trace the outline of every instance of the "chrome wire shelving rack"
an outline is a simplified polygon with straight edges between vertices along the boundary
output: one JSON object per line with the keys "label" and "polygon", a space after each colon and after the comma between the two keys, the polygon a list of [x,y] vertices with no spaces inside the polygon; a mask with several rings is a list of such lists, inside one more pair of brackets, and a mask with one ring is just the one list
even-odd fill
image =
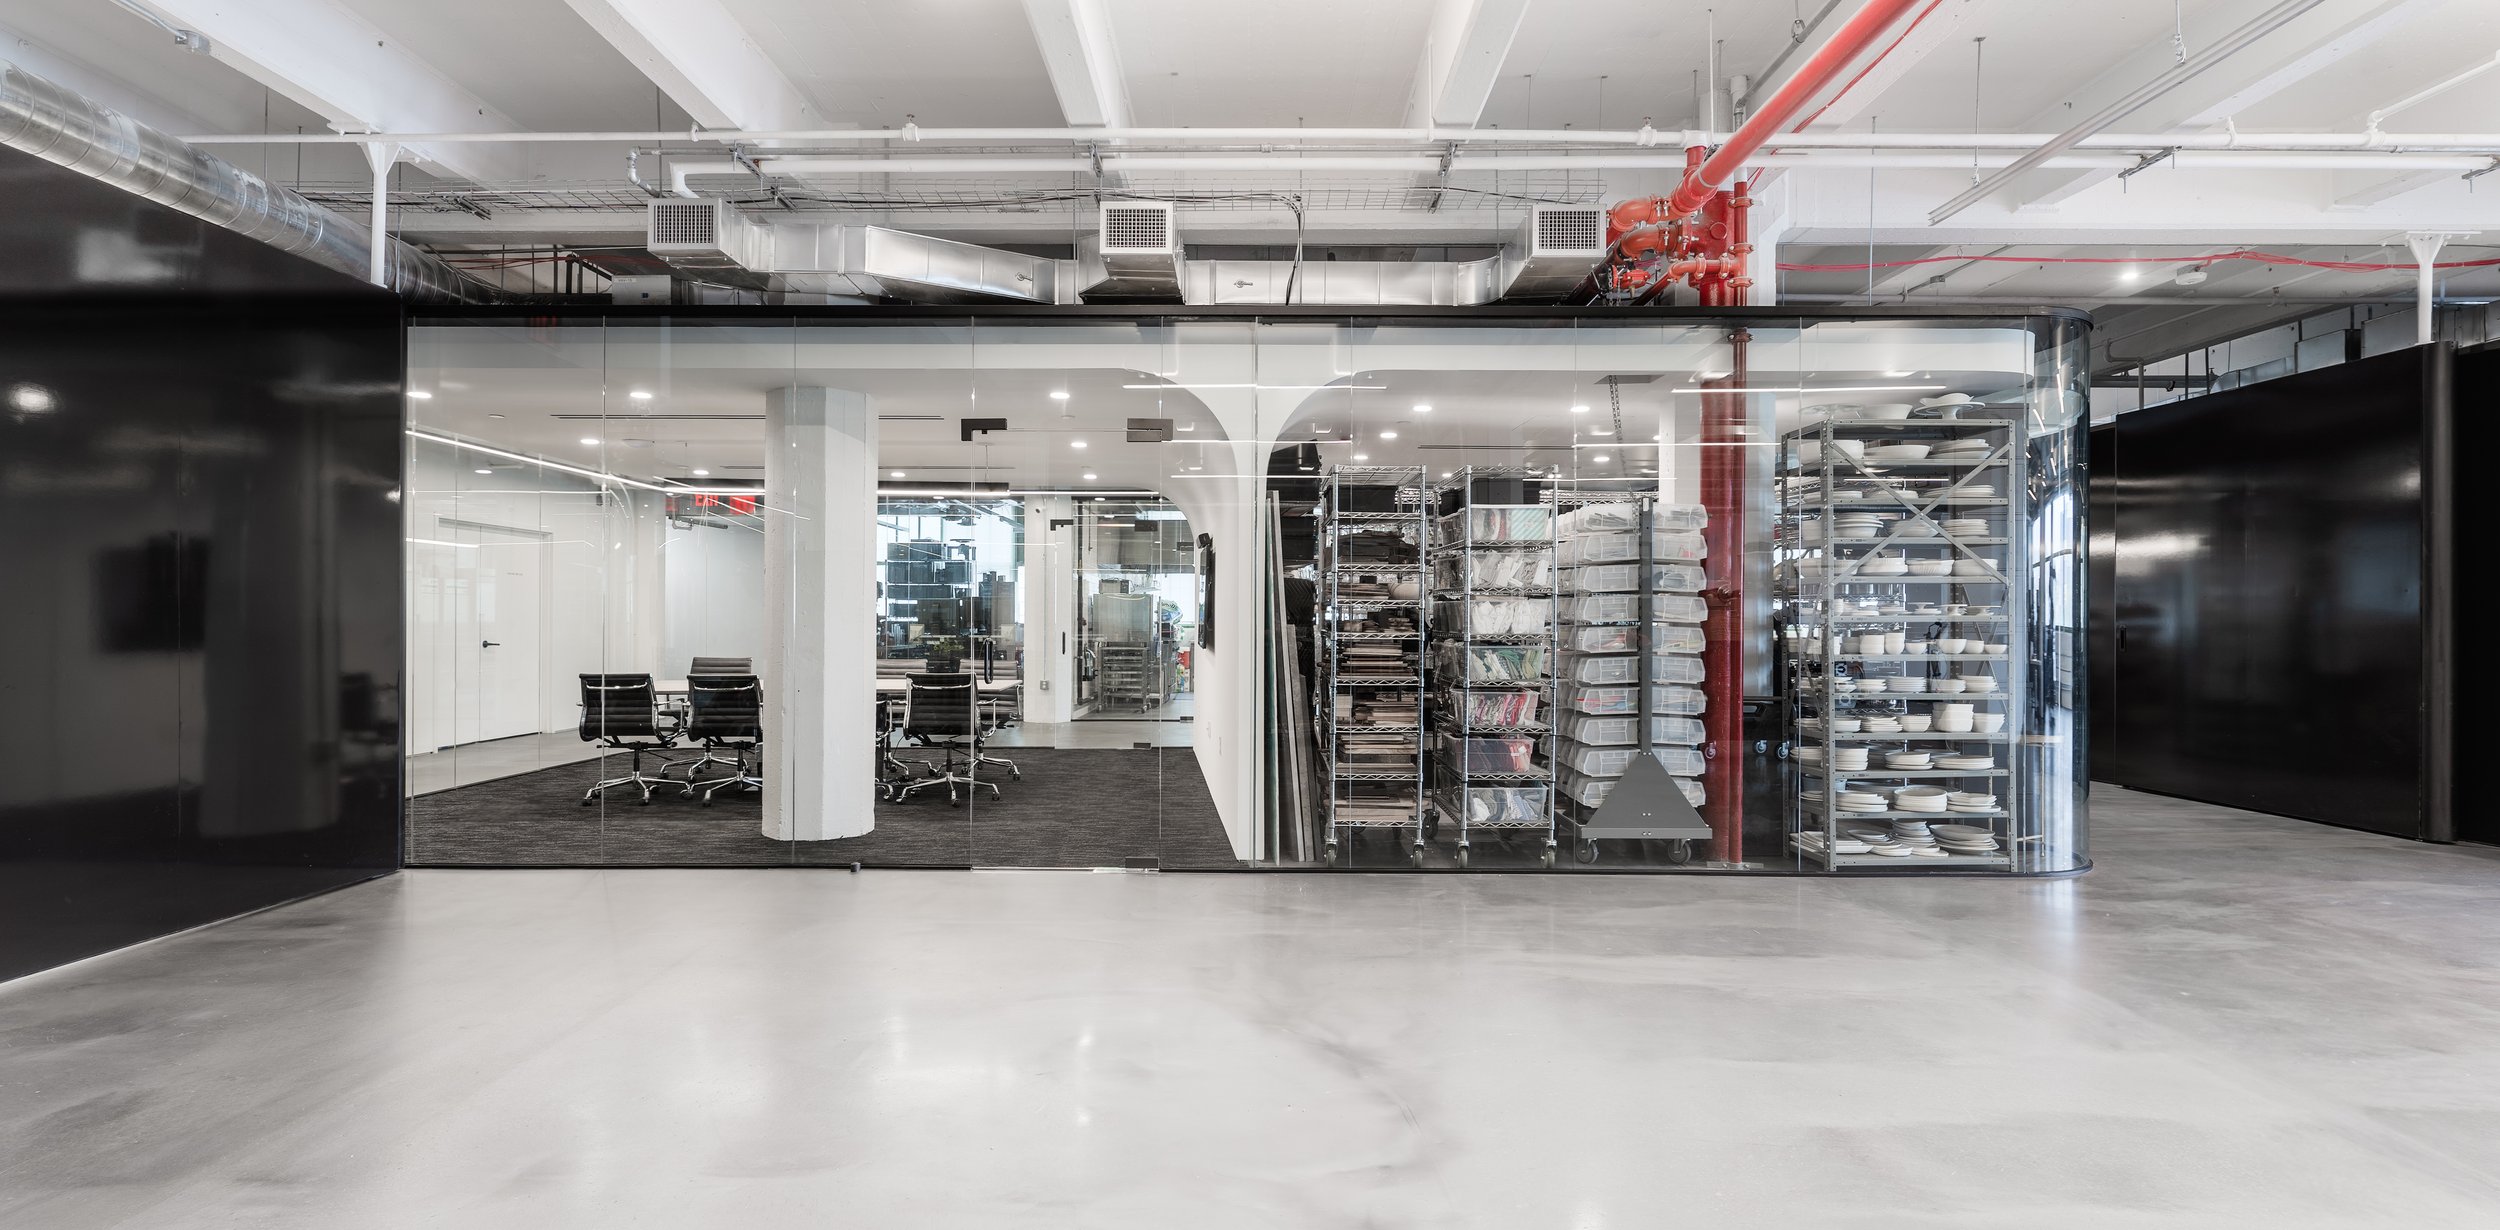
{"label": "chrome wire shelving rack", "polygon": [[[2021,409],[1970,404],[1949,408],[1942,418],[1869,418],[1855,406],[1808,408],[1808,421],[1780,436],[1776,590],[1790,709],[1789,848],[1805,863],[1833,871],[1857,868],[2011,870],[2020,828],[2014,766],[2020,746],[2019,608],[2010,582],[2020,542],[2007,534],[2022,489]],[[1963,825],[1989,831],[1995,851],[1912,853],[1895,822]],[[1992,799],[1944,811],[1904,809],[1893,792],[1914,785]],[[1986,758],[1987,767],[1936,765],[1943,757]],[[1930,755],[1926,768],[1894,763],[1894,754]],[[1881,853],[1853,832],[1875,834],[1896,853]],[[1952,456],[1908,456],[1917,445]]]}
{"label": "chrome wire shelving rack", "polygon": [[[1339,466],[1324,475],[1317,509],[1318,643],[1314,725],[1320,731],[1328,801],[1323,857],[1331,866],[1351,860],[1353,839],[1364,830],[1403,831],[1418,848],[1429,836],[1424,770],[1425,553],[1430,527],[1430,493],[1424,468]],[[1411,547],[1402,559],[1348,558],[1349,537],[1394,535]],[[1407,753],[1393,763],[1376,750],[1403,737]],[[1349,741],[1365,749],[1364,760],[1350,760]],[[1377,720],[1381,709],[1399,714],[1404,720]],[[1394,669],[1386,660],[1388,646],[1397,649]]]}
{"label": "chrome wire shelving rack", "polygon": [[[1474,494],[1485,484],[1543,482],[1548,472],[1532,467],[1473,466],[1456,469],[1441,488],[1454,494],[1454,511],[1434,519],[1430,563],[1433,739],[1431,810],[1455,832],[1455,862],[1469,867],[1478,830],[1538,837],[1537,863],[1551,868],[1556,858],[1553,739],[1559,605],[1554,506],[1541,500],[1485,502]],[[1415,842],[1412,859],[1422,866],[1436,825]],[[1510,618],[1493,619],[1494,608]]]}

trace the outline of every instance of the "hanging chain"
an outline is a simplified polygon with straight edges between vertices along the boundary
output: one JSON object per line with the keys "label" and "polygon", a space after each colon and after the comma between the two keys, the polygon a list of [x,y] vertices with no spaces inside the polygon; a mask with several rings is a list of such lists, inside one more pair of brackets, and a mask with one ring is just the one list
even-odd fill
{"label": "hanging chain", "polygon": [[[1984,78],[1984,48],[1985,36],[1974,37],[1974,75],[1972,132],[1975,139],[1981,132],[1982,93]],[[1974,186],[1980,182],[1980,153],[1976,138],[1972,150],[1971,182]]]}
{"label": "hanging chain", "polygon": [[1614,434],[1619,447],[1623,446],[1625,441],[1620,394],[1620,381],[1614,378],[1608,378],[1605,382],[1609,389],[1610,411]]}

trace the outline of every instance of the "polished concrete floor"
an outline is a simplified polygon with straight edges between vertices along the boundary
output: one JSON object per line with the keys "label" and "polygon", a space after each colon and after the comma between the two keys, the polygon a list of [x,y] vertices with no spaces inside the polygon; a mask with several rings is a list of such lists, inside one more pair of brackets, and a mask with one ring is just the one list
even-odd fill
{"label": "polished concrete floor", "polygon": [[2500,1227],[2500,851],[2407,842],[2098,789],[2094,875],[2070,882],[1488,876],[726,871],[430,871],[403,875],[0,987],[0,1227],[95,1227],[1805,1227],[2115,1228]]}

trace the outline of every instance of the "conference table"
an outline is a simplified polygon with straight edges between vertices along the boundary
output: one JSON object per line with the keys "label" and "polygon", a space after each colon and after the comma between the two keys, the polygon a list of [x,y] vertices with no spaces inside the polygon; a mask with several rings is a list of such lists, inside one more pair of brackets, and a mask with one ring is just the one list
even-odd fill
{"label": "conference table", "polygon": [[[1022,680],[1014,678],[1001,678],[977,684],[978,693],[985,695],[1003,695],[1020,686]],[[881,695],[902,695],[908,691],[908,679],[901,677],[879,677],[874,682],[874,691]],[[662,697],[684,697],[690,689],[685,679],[661,679],[654,682],[655,691]]]}

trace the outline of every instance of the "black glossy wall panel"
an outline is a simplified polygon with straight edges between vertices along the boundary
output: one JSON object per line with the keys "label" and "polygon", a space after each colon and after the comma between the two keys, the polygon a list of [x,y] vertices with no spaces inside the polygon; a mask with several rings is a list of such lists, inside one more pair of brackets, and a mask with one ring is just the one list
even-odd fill
{"label": "black glossy wall panel", "polygon": [[2117,480],[2114,453],[2117,429],[2112,424],[2091,429],[2088,447],[2087,523],[2089,536],[2087,565],[2089,618],[2087,641],[2090,654],[2088,716],[2092,773],[2098,780],[2125,781],[2126,773],[2116,720],[2116,559],[2118,540],[2113,496]]}
{"label": "black glossy wall panel", "polygon": [[0,748],[0,978],[28,972],[385,872],[398,866],[401,398],[404,337],[397,300],[372,288],[33,159],[0,150],[0,580]]}
{"label": "black glossy wall panel", "polygon": [[[2451,768],[2452,797],[2468,801],[2454,808],[2454,837],[2458,840],[2500,844],[2500,809],[2475,802],[2491,776],[2482,754],[2500,728],[2489,703],[2480,703],[2464,688],[2491,678],[2493,669],[2500,668],[2500,650],[2474,631],[2480,625],[2450,613],[2460,633],[2453,638],[2455,658],[2451,676],[2464,700],[2452,706],[2454,742],[2461,751]],[[2481,468],[2475,463],[2500,447],[2500,342],[2457,353],[2452,386],[2454,453],[2468,475]],[[2465,593],[2450,592],[2451,603],[2475,601],[2487,587],[2473,583],[2490,568],[2473,537],[2458,535],[2462,540],[2451,549],[2451,565]],[[2469,484],[2451,495],[2450,522],[2461,527],[2483,515],[2482,491]]]}
{"label": "black glossy wall panel", "polygon": [[2446,352],[2422,347],[2120,416],[2096,515],[2114,515],[2116,537],[2109,742],[2099,742],[2098,777],[2127,785],[2233,806],[2408,836],[2430,836],[2423,786],[2430,746],[2426,739],[2425,427],[2445,409]]}

